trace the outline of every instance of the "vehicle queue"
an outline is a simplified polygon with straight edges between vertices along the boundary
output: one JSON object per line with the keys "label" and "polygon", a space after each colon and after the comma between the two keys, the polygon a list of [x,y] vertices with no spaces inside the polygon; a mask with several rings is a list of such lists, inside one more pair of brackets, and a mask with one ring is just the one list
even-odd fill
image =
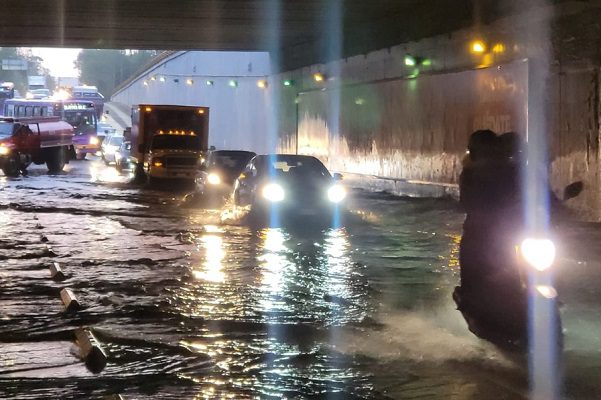
{"label": "vehicle queue", "polygon": [[[108,166],[114,166],[118,171],[131,170],[139,182],[160,182],[164,184],[173,179],[194,181],[194,191],[185,198],[186,204],[214,208],[223,206],[231,198],[234,208],[247,210],[253,222],[274,222],[273,213],[277,209],[278,221],[287,221],[299,218],[314,218],[315,222],[332,220],[326,216],[338,215],[346,196],[346,190],[340,183],[342,176],[337,174],[332,175],[316,157],[287,154],[270,154],[258,155],[252,151],[208,148],[208,107],[140,105],[132,108],[132,130],[120,131],[105,122],[98,121],[94,102],[79,100],[62,100],[12,99],[6,101],[3,111],[6,117],[3,121],[7,128],[3,130],[0,159],[5,175],[15,176],[24,171],[31,162],[38,164],[46,162],[50,171],[59,173],[71,158],[84,159],[88,153],[96,155]],[[23,134],[11,131],[13,125],[31,127],[26,130],[32,134],[34,125],[38,132],[37,150],[25,149],[29,142],[20,138]],[[56,151],[50,149],[52,138],[51,130],[44,134],[44,128],[52,129],[58,121],[72,129],[66,135],[62,135],[60,145]]]}

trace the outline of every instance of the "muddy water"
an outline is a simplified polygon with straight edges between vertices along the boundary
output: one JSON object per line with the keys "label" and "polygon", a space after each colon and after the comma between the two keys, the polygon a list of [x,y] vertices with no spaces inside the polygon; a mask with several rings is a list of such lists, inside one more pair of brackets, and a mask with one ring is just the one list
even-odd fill
{"label": "muddy water", "polygon": [[[0,181],[0,398],[31,399],[62,398],[102,398],[117,393],[128,399],[281,398],[361,398],[520,399],[528,392],[526,366],[518,360],[509,360],[492,347],[471,336],[449,297],[458,279],[457,255],[462,216],[451,201],[406,199],[353,191],[352,216],[345,228],[320,230],[300,228],[253,230],[219,210],[192,209],[181,206],[186,186],[168,190],[139,187],[129,184],[129,178],[96,161],[72,162],[64,174],[49,177],[43,168],[33,168],[28,177]],[[559,285],[565,298],[567,392],[571,398],[589,398],[601,389],[591,378],[601,372],[598,285],[599,270],[593,225],[573,225],[565,230],[565,244],[559,270]],[[109,356],[107,367],[99,374],[90,373],[75,355],[73,329],[90,326]],[[63,287],[71,288],[85,308],[77,313],[65,314],[58,294]],[[59,261],[69,279],[58,283],[49,279],[48,264]]]}

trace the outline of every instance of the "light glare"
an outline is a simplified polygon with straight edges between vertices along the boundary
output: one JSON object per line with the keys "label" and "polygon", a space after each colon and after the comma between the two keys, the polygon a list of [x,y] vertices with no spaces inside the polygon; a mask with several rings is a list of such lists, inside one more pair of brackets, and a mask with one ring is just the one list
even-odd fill
{"label": "light glare", "polygon": [[343,200],[344,200],[347,194],[346,189],[341,185],[338,184],[334,185],[328,189],[328,198],[331,202],[335,203],[339,203]]}
{"label": "light glare", "polygon": [[486,51],[486,47],[483,41],[479,40],[475,40],[477,41],[472,42],[471,46],[470,46],[472,53],[480,54],[485,52]]}
{"label": "light glare", "polygon": [[545,271],[552,265],[555,259],[556,251],[554,243],[548,239],[541,239],[527,238],[522,242],[521,249],[521,253],[527,263],[537,270],[540,271]]}
{"label": "light glare", "polygon": [[218,175],[214,173],[210,173],[207,177],[207,180],[209,184],[213,185],[217,185],[221,183],[221,179],[220,179],[219,175]]}
{"label": "light glare", "polygon": [[283,201],[285,197],[285,193],[283,188],[279,185],[275,183],[270,183],[265,186],[262,191],[262,194],[265,199],[271,202],[279,202]]}

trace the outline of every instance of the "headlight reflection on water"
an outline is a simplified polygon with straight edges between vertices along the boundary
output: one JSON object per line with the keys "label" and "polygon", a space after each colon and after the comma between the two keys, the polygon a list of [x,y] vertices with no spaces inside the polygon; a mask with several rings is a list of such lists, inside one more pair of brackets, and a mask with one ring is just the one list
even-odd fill
{"label": "headlight reflection on water", "polygon": [[[286,254],[288,250],[285,244],[287,236],[281,228],[267,228],[262,231],[260,235],[262,242],[263,254],[258,257],[262,271],[262,284],[263,290],[267,291],[273,294],[280,293],[282,289],[282,277],[284,268],[293,268],[293,266],[287,259]],[[267,307],[271,304],[265,304]]]}
{"label": "headlight reflection on water", "polygon": [[327,293],[342,298],[347,298],[351,294],[348,286],[346,280],[350,273],[350,268],[352,261],[350,254],[351,246],[349,241],[348,234],[345,229],[333,229],[328,231],[325,240],[325,250],[327,271],[326,286]]}
{"label": "headlight reflection on water", "polygon": [[197,270],[193,271],[194,277],[197,279],[218,283],[223,283],[225,280],[225,274],[223,271],[223,267],[222,262],[226,254],[223,243],[223,239],[216,228],[212,226],[205,226],[205,231],[212,232],[201,237],[202,246],[205,250],[205,262],[202,270]]}

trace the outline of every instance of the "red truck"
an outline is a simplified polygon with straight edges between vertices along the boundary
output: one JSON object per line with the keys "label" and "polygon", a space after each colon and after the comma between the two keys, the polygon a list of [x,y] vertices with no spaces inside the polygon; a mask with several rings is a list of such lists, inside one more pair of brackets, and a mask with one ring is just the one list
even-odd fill
{"label": "red truck", "polygon": [[21,173],[25,173],[26,169],[32,162],[38,165],[46,163],[49,171],[54,173],[62,171],[68,160],[74,156],[73,135],[73,127],[66,122],[56,117],[11,118],[5,117],[0,117],[0,167],[6,176],[17,176]]}

